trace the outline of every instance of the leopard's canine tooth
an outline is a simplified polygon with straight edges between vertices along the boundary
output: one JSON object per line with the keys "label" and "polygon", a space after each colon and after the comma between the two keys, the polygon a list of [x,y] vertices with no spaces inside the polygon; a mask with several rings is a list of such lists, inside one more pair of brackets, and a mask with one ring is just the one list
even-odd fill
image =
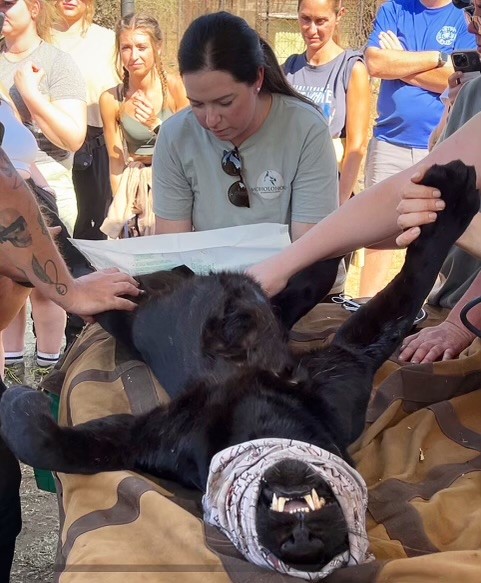
{"label": "leopard's canine tooth", "polygon": [[279,497],[278,502],[278,510],[279,512],[283,512],[287,500],[283,497]]}
{"label": "leopard's canine tooth", "polygon": [[314,488],[311,490],[311,494],[313,501],[316,510],[320,510],[324,505],[325,507],[326,502],[324,498],[318,496],[317,492]]}
{"label": "leopard's canine tooth", "polygon": [[276,511],[277,511],[278,505],[278,501],[277,496],[274,492],[271,505],[271,510]]}
{"label": "leopard's canine tooth", "polygon": [[304,496],[304,500],[305,500],[310,510],[314,511],[316,509],[312,495],[313,494],[309,494]]}

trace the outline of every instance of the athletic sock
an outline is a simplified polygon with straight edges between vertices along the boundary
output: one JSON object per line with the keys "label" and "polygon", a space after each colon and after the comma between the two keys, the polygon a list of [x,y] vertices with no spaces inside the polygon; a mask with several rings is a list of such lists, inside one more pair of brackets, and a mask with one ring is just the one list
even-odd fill
{"label": "athletic sock", "polygon": [[19,363],[23,363],[24,361],[24,351],[19,351],[21,352],[5,352],[5,364],[6,366],[10,366]]}
{"label": "athletic sock", "polygon": [[42,352],[37,350],[37,362],[38,366],[43,367],[48,367],[56,364],[60,357],[60,353],[55,353],[51,354]]}

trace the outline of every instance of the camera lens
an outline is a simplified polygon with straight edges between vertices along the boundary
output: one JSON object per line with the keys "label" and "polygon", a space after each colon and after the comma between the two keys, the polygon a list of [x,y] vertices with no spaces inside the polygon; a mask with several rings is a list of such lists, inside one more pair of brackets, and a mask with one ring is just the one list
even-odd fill
{"label": "camera lens", "polygon": [[457,67],[466,67],[468,64],[468,60],[467,56],[463,54],[458,54],[460,55],[454,55],[453,58],[454,65]]}

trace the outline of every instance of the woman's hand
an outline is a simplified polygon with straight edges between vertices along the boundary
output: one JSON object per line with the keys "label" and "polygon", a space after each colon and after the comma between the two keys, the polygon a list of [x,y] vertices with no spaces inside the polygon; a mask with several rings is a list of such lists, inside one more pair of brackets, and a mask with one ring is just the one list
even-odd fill
{"label": "woman's hand", "polygon": [[39,92],[39,85],[42,78],[44,77],[45,73],[44,69],[36,67],[32,62],[28,61],[20,65],[14,76],[14,82],[17,89],[23,98],[29,97]]}
{"label": "woman's hand", "polygon": [[132,100],[135,110],[135,118],[149,129],[152,131],[159,125],[159,120],[151,102],[142,90],[136,90],[132,96]]}
{"label": "woman's hand", "polygon": [[407,362],[418,363],[428,363],[440,360],[449,360],[455,358],[466,348],[471,344],[475,336],[465,328],[449,321],[445,321],[437,326],[426,328],[415,334],[407,337],[404,341],[401,347],[400,360]]}
{"label": "woman's hand", "polygon": [[259,283],[268,297],[272,297],[283,290],[287,286],[288,278],[280,271],[275,258],[271,258],[252,266],[246,270],[246,274]]}
{"label": "woman's hand", "polygon": [[92,321],[91,316],[104,311],[113,309],[130,311],[137,307],[135,303],[121,296],[130,296],[137,297],[141,292],[137,280],[115,268],[111,268],[92,273],[75,279],[73,285],[65,297],[65,302],[56,301],[67,311],[78,315]]}
{"label": "woman's hand", "polygon": [[419,184],[428,168],[424,167],[418,170],[411,178],[411,183],[406,187],[402,193],[402,199],[397,208],[398,216],[397,224],[404,232],[396,238],[396,242],[399,247],[406,247],[418,237],[420,233],[420,226],[434,222],[437,217],[437,212],[442,211],[445,207],[444,201],[440,198],[441,194],[439,190]]}

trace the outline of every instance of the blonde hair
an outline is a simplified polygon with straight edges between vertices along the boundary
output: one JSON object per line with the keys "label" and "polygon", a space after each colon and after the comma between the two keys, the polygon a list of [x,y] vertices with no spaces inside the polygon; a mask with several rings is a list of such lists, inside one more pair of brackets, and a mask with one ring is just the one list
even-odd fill
{"label": "blonde hair", "polygon": [[83,0],[86,4],[86,11],[84,15],[83,22],[83,32],[86,33],[88,29],[93,22],[94,17],[96,8],[96,0]]}
{"label": "blonde hair", "polygon": [[[86,10],[82,19],[82,34],[83,36],[87,34],[89,28],[92,24],[95,13],[96,7],[96,0],[83,0],[86,6]],[[59,11],[58,5],[61,0],[55,0],[55,8],[58,22],[64,21],[64,15]]]}
{"label": "blonde hair", "polygon": [[159,22],[152,16],[145,14],[137,14],[133,13],[122,17],[117,23],[115,28],[116,42],[116,64],[118,76],[123,79],[124,93],[125,95],[129,86],[129,74],[126,68],[122,66],[122,61],[120,51],[120,36],[124,31],[131,30],[140,30],[146,33],[149,37],[154,50],[154,62],[156,71],[159,76],[161,83],[163,100],[162,109],[164,109],[167,105],[168,88],[167,77],[158,48],[162,44],[163,37]]}
{"label": "blonde hair", "polygon": [[50,42],[51,40],[51,30],[54,23],[58,22],[58,17],[53,3],[48,0],[24,0],[30,12],[34,7],[36,3],[39,7],[38,14],[34,19],[37,33],[43,41]]}

